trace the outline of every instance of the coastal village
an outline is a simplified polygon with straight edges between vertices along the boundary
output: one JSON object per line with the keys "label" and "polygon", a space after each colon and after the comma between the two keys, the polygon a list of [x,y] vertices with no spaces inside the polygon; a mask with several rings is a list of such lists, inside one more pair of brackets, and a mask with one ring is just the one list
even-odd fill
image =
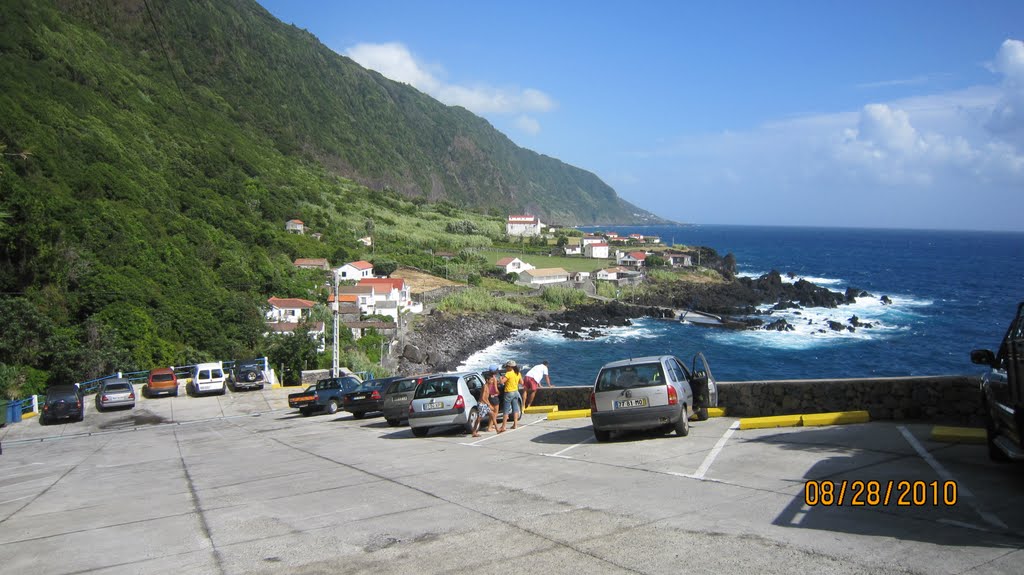
{"label": "coastal village", "polygon": [[[603,285],[617,293],[620,287],[637,285],[643,281],[649,268],[692,268],[700,252],[664,244],[661,237],[635,233],[624,236],[612,231],[584,233],[574,228],[543,223],[538,216],[529,214],[508,214],[505,227],[510,253],[518,246],[528,245],[535,248],[528,254],[494,256],[492,273],[510,284],[533,291],[558,286],[581,290],[589,296],[600,297],[598,286]],[[382,336],[393,343],[404,320],[410,314],[422,314],[425,305],[417,295],[430,291],[412,281],[375,270],[373,262],[364,259],[346,262],[336,266],[325,258],[295,258],[294,268],[323,271],[327,293],[325,300],[315,301],[298,296],[304,294],[276,294],[268,298],[266,310],[266,334],[291,335],[301,327],[317,343],[317,352],[322,353],[327,349],[327,329],[325,321],[313,318],[313,311],[320,303],[338,315],[340,326],[349,332],[354,342],[369,334]],[[285,223],[286,231],[320,240],[323,234],[310,230],[302,220],[292,219]],[[357,239],[366,248],[373,248],[372,234]],[[446,259],[454,258],[456,254],[438,250],[433,254]],[[448,287],[466,286],[462,283],[448,281]]]}

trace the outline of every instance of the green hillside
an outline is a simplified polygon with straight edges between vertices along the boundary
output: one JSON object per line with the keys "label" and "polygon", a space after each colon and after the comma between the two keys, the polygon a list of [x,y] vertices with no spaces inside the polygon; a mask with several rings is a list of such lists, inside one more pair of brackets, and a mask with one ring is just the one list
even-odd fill
{"label": "green hillside", "polygon": [[[623,202],[594,175],[522,149],[466,110],[446,107],[411,88],[391,82],[328,50],[306,32],[281,24],[255,3],[239,0],[148,2],[125,0],[115,2],[4,0],[0,31],[0,227],[0,377],[32,388],[124,370],[265,353],[262,308],[270,295],[321,299],[325,290],[322,274],[292,267],[294,258],[326,257],[335,265],[354,259],[386,258],[429,269],[433,251],[488,247],[503,238],[503,213],[544,205],[559,222],[630,221],[617,214],[641,212]],[[285,221],[299,217],[323,239],[285,233]],[[482,263],[466,251],[455,263],[468,270]],[[372,230],[375,253],[355,241]]]}

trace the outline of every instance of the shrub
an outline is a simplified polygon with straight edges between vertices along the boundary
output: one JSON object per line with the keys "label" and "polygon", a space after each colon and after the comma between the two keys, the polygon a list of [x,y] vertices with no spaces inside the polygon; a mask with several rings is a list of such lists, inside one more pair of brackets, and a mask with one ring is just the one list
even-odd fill
{"label": "shrub", "polygon": [[523,305],[493,296],[484,289],[473,287],[445,297],[439,303],[437,308],[443,311],[452,312],[494,312],[525,314],[529,312]]}
{"label": "shrub", "polygon": [[587,298],[586,294],[581,290],[573,288],[561,286],[551,286],[544,289],[541,295],[542,300],[551,305],[557,307],[568,307],[581,304],[585,302]]}

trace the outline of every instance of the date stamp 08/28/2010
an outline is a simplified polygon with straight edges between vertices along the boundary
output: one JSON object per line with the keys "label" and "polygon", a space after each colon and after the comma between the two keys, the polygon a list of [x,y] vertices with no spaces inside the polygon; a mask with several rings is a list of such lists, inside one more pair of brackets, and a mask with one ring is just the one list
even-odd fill
{"label": "date stamp 08/28/2010", "polygon": [[804,504],[811,507],[845,506],[858,507],[869,506],[926,507],[951,507],[958,503],[958,487],[956,481],[886,480],[811,480],[804,483]]}

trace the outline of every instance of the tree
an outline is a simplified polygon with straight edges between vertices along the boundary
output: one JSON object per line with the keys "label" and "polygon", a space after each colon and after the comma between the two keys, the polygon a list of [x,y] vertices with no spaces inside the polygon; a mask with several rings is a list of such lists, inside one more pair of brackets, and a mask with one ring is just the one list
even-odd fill
{"label": "tree", "polygon": [[272,364],[282,366],[283,370],[282,378],[286,384],[295,384],[301,382],[301,372],[316,366],[318,357],[317,348],[317,343],[309,334],[309,325],[303,323],[289,335],[273,335],[268,351],[268,357]]}
{"label": "tree", "polygon": [[667,265],[667,262],[664,257],[655,255],[651,255],[646,258],[644,262],[645,266],[650,268],[659,267],[663,267]]}
{"label": "tree", "polygon": [[397,262],[389,259],[375,259],[371,261],[374,274],[380,276],[388,277],[397,270],[398,266]]}

